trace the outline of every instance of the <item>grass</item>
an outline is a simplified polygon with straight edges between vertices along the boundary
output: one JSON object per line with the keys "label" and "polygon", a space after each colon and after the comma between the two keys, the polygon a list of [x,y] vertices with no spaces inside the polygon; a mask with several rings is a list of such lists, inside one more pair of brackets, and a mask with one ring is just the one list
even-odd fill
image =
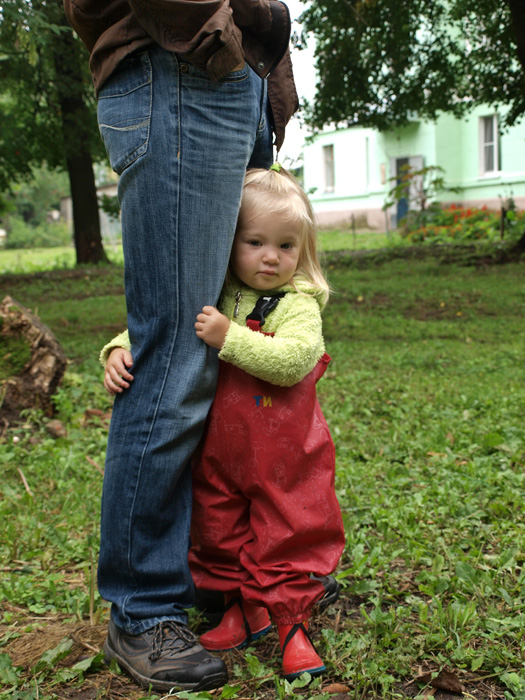
{"label": "grass", "polygon": [[349,229],[347,230],[321,230],[319,233],[319,243],[322,250],[327,253],[332,251],[347,250],[351,251],[377,249],[395,245],[402,245],[402,238],[395,232],[388,234],[380,232],[356,231],[355,233]]}
{"label": "grass", "polygon": [[[71,269],[75,264],[75,249],[71,246],[66,247],[19,249],[0,249],[0,275],[7,274],[23,274],[54,270]],[[384,247],[402,241],[396,233],[387,234],[376,232],[358,231],[354,233],[350,230],[338,230],[332,231],[326,230],[319,233],[320,244],[323,250],[328,251],[345,249],[350,250],[359,250]],[[121,246],[117,244],[113,246],[105,245],[106,253],[112,262],[121,263],[123,259]]]}
{"label": "grass", "polygon": [[[0,274],[24,274],[52,270],[71,269],[75,264],[76,253],[73,246],[64,247],[17,249],[0,250]],[[120,246],[105,246],[106,253],[112,262],[122,262],[122,252]]]}
{"label": "grass", "polygon": [[[336,442],[338,491],[348,540],[337,574],[344,588],[340,601],[312,625],[328,672],[308,686],[280,682],[275,632],[247,653],[225,654],[232,681],[222,694],[187,694],[180,697],[384,699],[429,696],[429,683],[450,689],[452,680],[462,683],[468,698],[525,698],[525,592],[524,439],[525,379],[523,313],[525,282],[522,264],[465,266],[432,258],[353,261],[351,256],[329,256],[329,278],[335,291],[325,313],[325,335],[332,362],[319,387],[319,396]],[[61,340],[71,362],[55,404],[66,434],[56,437],[46,416],[30,411],[21,424],[4,430],[0,443],[0,462],[3,466],[0,507],[1,607],[0,644],[0,698],[156,698],[101,665],[99,650],[104,637],[107,608],[93,584],[98,544],[98,511],[110,402],[102,387],[96,358],[101,345],[125,324],[121,267],[96,270],[58,271],[36,277],[0,276],[0,296],[8,293],[37,312]],[[322,246],[334,251],[347,234],[327,234]]]}

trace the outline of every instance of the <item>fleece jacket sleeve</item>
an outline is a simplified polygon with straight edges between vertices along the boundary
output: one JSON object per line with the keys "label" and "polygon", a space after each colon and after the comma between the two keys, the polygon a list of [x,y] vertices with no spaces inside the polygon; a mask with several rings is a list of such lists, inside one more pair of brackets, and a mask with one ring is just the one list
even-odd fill
{"label": "fleece jacket sleeve", "polygon": [[114,338],[107,344],[103,347],[100,353],[99,360],[102,366],[105,367],[108,357],[110,353],[114,348],[121,347],[128,350],[131,350],[131,345],[128,330],[125,330]]}
{"label": "fleece jacket sleeve", "polygon": [[292,386],[302,380],[315,366],[317,362],[324,353],[324,343],[322,335],[322,321],[318,302],[314,298],[295,294],[285,296],[271,316],[271,323],[263,329],[276,333],[272,337],[233,322],[231,323],[219,356],[224,361],[232,364],[252,375],[270,383],[282,386]]}

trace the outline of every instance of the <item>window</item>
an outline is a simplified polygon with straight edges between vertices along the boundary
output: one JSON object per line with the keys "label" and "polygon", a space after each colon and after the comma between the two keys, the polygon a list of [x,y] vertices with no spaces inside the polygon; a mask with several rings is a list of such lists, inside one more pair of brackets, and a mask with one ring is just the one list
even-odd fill
{"label": "window", "polygon": [[499,172],[498,126],[497,115],[484,116],[480,118],[480,174],[482,175]]}
{"label": "window", "polygon": [[333,192],[335,187],[334,151],[333,143],[329,145],[323,146],[324,174],[324,188],[325,192]]}

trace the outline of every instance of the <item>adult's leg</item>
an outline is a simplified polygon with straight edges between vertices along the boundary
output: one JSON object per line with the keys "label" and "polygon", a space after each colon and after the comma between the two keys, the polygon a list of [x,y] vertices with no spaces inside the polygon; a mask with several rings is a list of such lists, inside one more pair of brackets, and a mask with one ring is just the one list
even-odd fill
{"label": "adult's leg", "polygon": [[[177,60],[176,56],[157,47],[131,60],[103,89],[99,103],[99,123],[114,167],[121,172],[119,191],[122,213],[128,322],[134,360],[132,387],[116,398],[108,445],[103,497],[99,587],[102,596],[112,602],[112,619],[119,628],[136,635],[164,620],[186,621],[186,610],[192,604],[193,586],[187,562],[191,508],[191,474],[188,462],[199,440],[216,383],[216,353],[195,336],[194,319],[204,304],[216,304],[226,269],[237,216],[244,173],[259,137],[268,144],[267,128],[261,127],[265,120],[264,83],[247,67],[214,84],[201,72]],[[272,153],[267,151],[266,162],[258,165],[270,165]]]}

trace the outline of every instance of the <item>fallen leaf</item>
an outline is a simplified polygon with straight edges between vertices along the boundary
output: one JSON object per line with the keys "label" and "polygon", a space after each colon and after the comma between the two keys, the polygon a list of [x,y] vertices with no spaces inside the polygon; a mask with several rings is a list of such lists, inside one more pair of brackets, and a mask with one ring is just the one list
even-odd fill
{"label": "fallen leaf", "polygon": [[442,669],[434,679],[430,672],[424,674],[416,678],[416,681],[421,683],[428,684],[434,688],[452,693],[463,694],[464,689],[457,676],[452,672]]}
{"label": "fallen leaf", "polygon": [[67,435],[67,431],[62,421],[58,420],[50,420],[46,425],[46,430],[51,436],[55,438],[64,437]]}
{"label": "fallen leaf", "polygon": [[343,684],[337,683],[333,683],[323,688],[324,692],[332,694],[339,693],[347,693],[351,690],[349,687]]}

